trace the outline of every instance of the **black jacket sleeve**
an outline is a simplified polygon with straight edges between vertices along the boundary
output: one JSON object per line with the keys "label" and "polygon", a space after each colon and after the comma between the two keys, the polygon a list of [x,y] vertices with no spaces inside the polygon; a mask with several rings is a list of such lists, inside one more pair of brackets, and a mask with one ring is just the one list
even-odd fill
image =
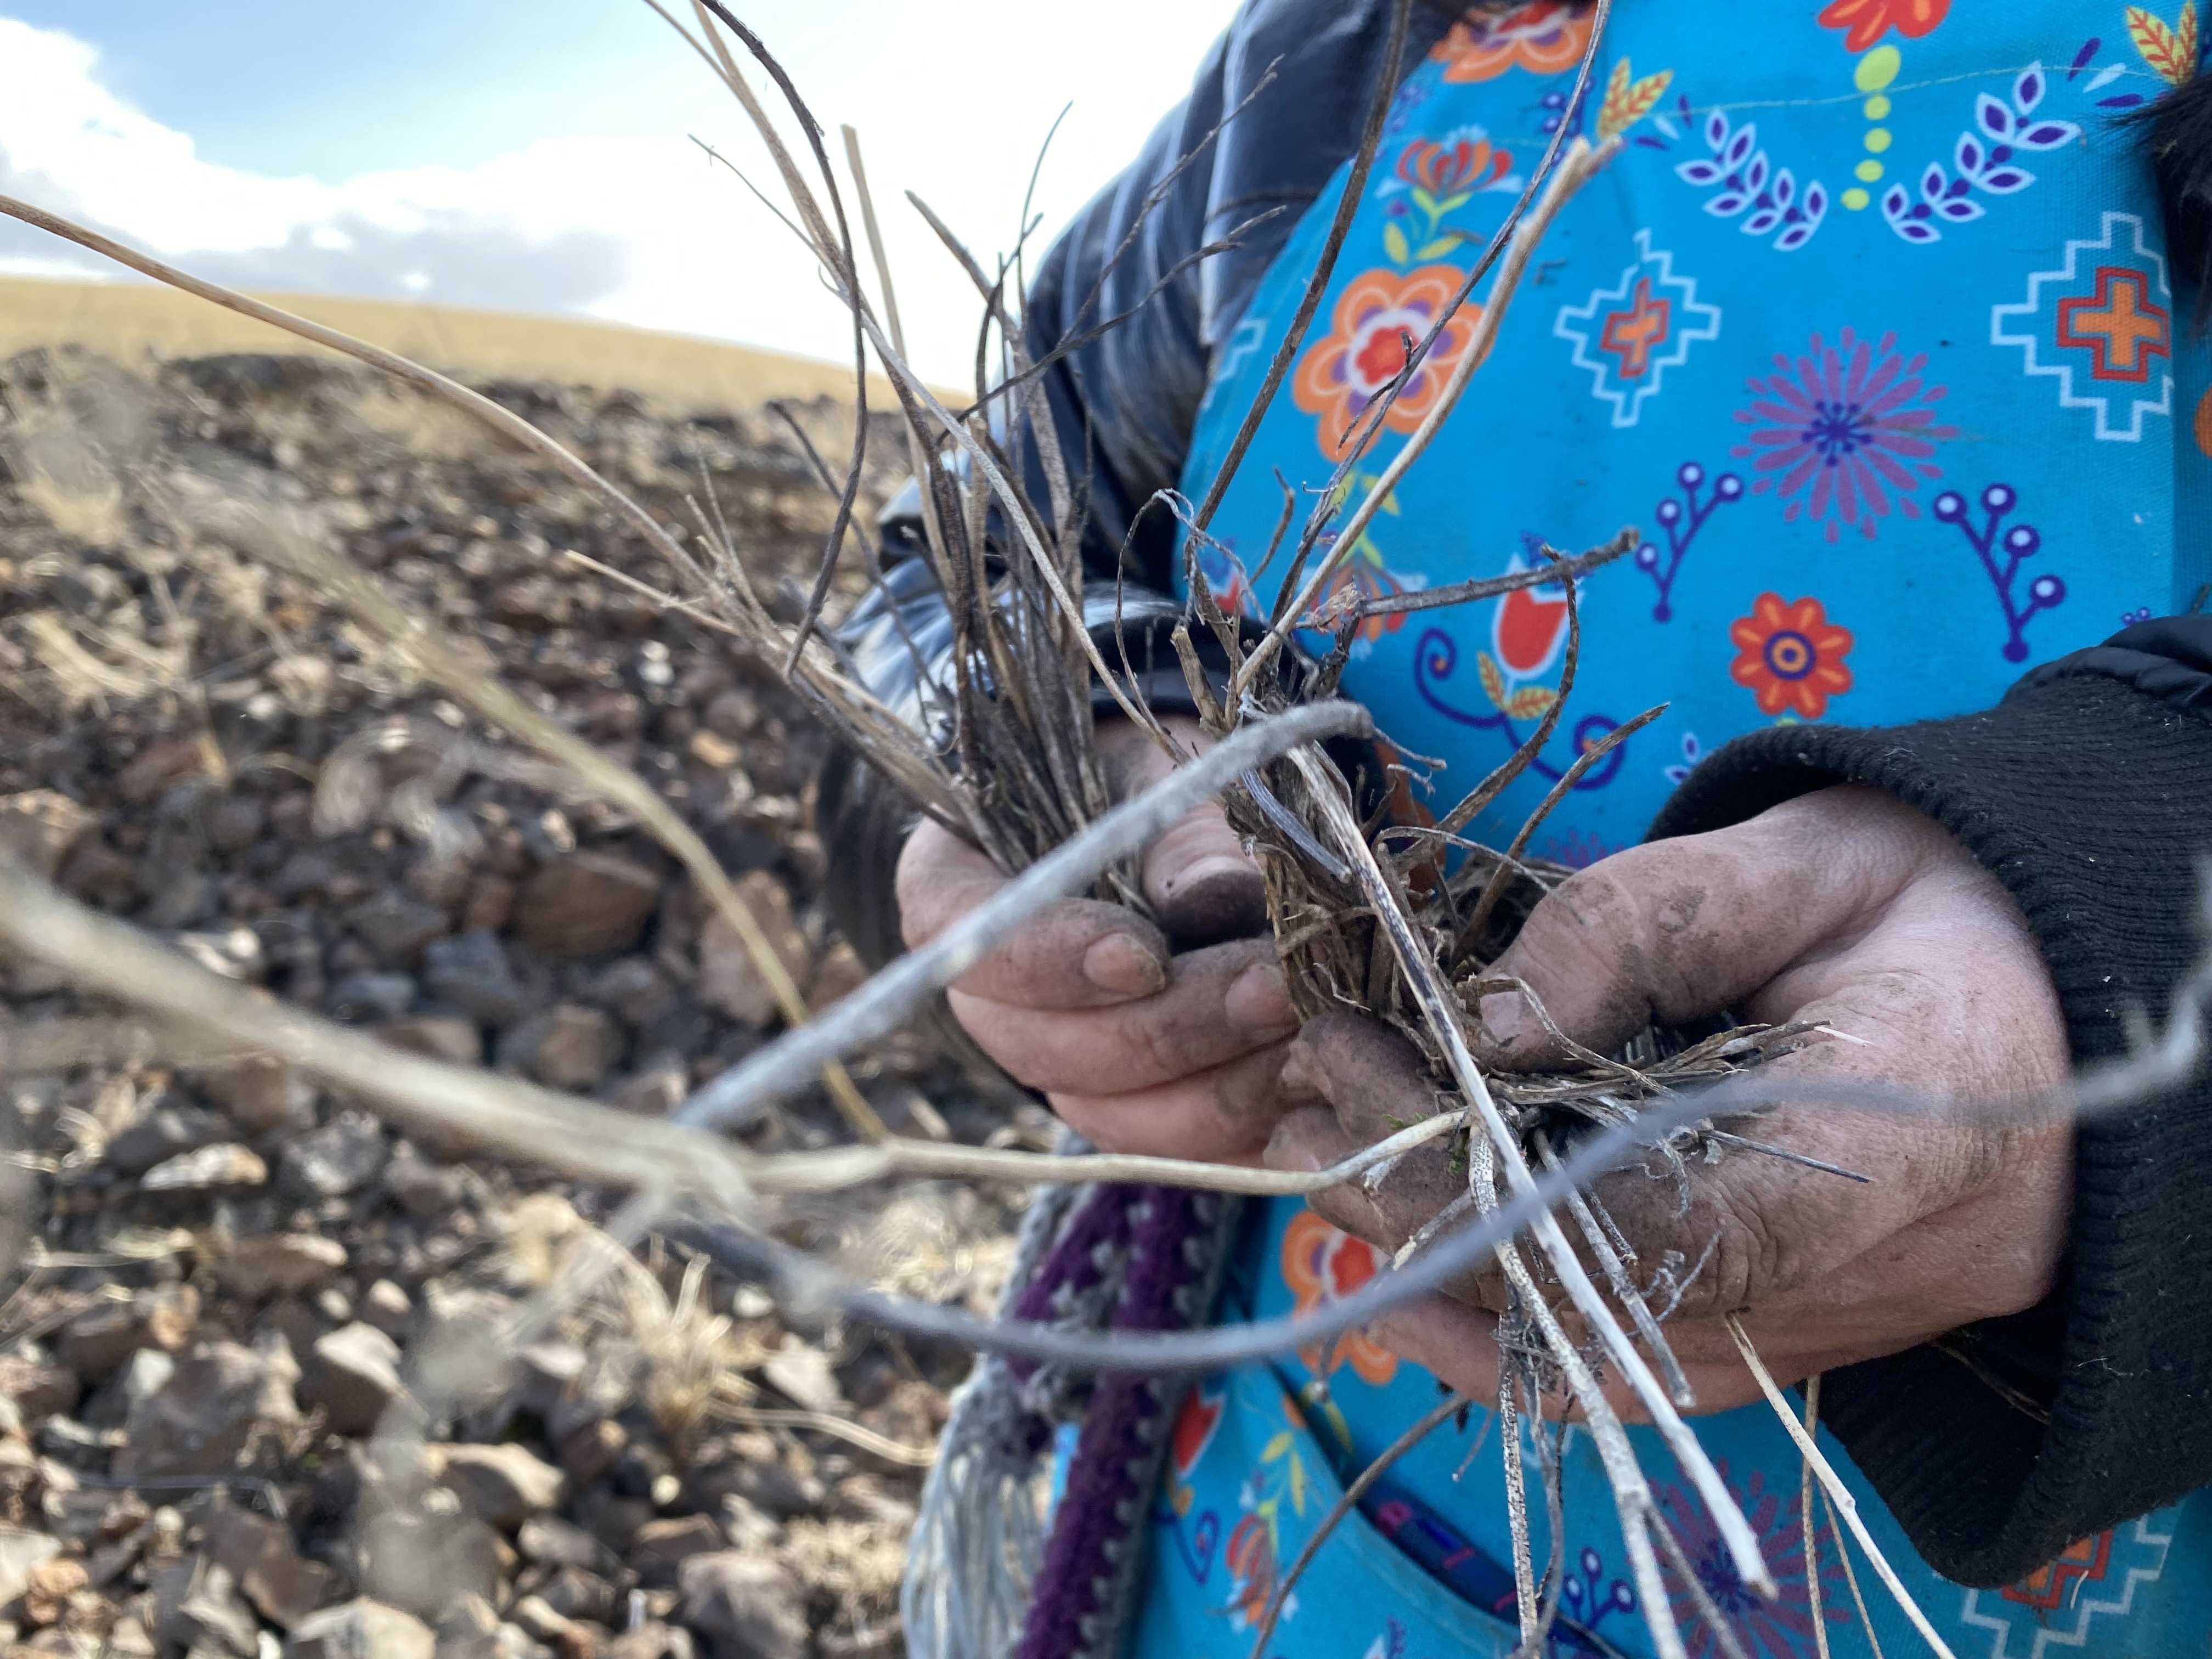
{"label": "black jacket sleeve", "polygon": [[[2069,1256],[2059,1291],[2040,1309],[1965,1329],[1942,1342],[1832,1373],[1823,1383],[1823,1415],[1929,1564],[1959,1583],[1990,1587],[2020,1579],[2077,1540],[2212,1484],[2212,1231],[2203,1221],[2212,1182],[2212,1078],[2201,1066],[2194,1080],[2166,1096],[2081,1123]],[[1938,820],[2013,893],[2040,945],[2062,1002],[2077,1065],[2122,1055],[2134,1012],[2161,1023],[2208,951],[2206,882],[2212,878],[2212,615],[2146,623],[2030,674],[1992,711],[1881,731],[1816,726],[1773,728],[1728,744],[1691,776],[1653,826],[1655,837],[1721,828],[1811,789],[1846,781],[1883,788]]]}
{"label": "black jacket sleeve", "polygon": [[[1044,256],[1024,301],[1025,347],[1036,362],[1114,318],[1124,320],[1059,359],[1043,378],[1062,453],[1085,489],[1085,565],[1093,586],[1086,605],[1103,645],[1113,631],[1118,575],[1122,636],[1156,708],[1189,707],[1166,636],[1182,610],[1169,596],[1176,525],[1152,496],[1177,484],[1214,357],[1303,212],[1354,149],[1387,58],[1393,0],[1249,0],[1200,66],[1188,100],[1158,125],[1132,167],[1093,199]],[[910,482],[878,518],[883,580],[839,632],[873,693],[918,720],[917,678],[941,672],[951,642],[944,603],[924,556],[919,492]],[[830,887],[835,919],[864,957],[879,965],[900,948],[892,872],[913,809],[848,756],[839,755],[823,777],[816,818],[839,880]],[[1461,8],[1444,0],[1416,0],[1401,69],[1409,73],[1447,31]],[[1227,240],[1235,246],[1197,263],[1186,263],[1199,249]]]}

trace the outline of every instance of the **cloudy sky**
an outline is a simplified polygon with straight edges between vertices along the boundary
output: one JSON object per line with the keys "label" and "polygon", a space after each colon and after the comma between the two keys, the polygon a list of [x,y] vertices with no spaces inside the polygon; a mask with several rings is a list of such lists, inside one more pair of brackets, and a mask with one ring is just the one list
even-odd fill
{"label": "cloudy sky", "polygon": [[[738,109],[642,0],[383,0],[375,7],[305,6],[281,0],[0,0],[0,186],[226,283],[589,315],[835,357],[850,337],[791,236],[692,140],[712,143],[764,186],[772,175]],[[985,254],[1010,246],[1036,149],[1063,105],[1074,105],[1048,156],[1037,201],[1049,227],[1061,222],[1115,172],[1182,92],[1233,0],[756,0],[737,9],[781,55],[824,125],[860,128],[915,356],[931,377],[957,383],[971,375],[976,304],[902,194],[914,188]],[[13,222],[0,221],[0,274],[101,276],[91,257]]]}

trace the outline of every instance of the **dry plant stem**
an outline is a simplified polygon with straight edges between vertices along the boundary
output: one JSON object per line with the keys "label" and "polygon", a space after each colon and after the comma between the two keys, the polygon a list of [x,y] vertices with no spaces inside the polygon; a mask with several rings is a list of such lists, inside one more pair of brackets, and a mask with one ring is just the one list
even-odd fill
{"label": "dry plant stem", "polygon": [[1525,587],[1581,578],[1626,555],[1640,543],[1640,529],[1629,526],[1606,544],[1549,565],[1540,564],[1502,576],[1474,579],[1441,587],[1412,591],[1363,600],[1350,616],[1355,621],[1378,616],[1480,602]]}
{"label": "dry plant stem", "polygon": [[[1625,1307],[1664,1376],[1671,1400],[1685,1410],[1695,1405],[1695,1395],[1648,1304],[1630,1277],[1623,1260],[1583,1194],[1577,1191],[1569,1195],[1568,1206],[1601,1267],[1616,1300]],[[1540,1150],[1547,1170],[1557,1171],[1557,1155],[1547,1144]]]}
{"label": "dry plant stem", "polygon": [[1413,8],[1412,0],[1400,0],[1394,13],[1383,68],[1328,233],[1291,324],[1194,519],[1195,530],[1203,532],[1210,525],[1297,351],[1324,295],[1362,198],[1390,106],[1397,94],[1404,46]]}
{"label": "dry plant stem", "polygon": [[680,1122],[711,1127],[728,1121],[753,1102],[777,1097],[805,1081],[825,1058],[890,1033],[930,995],[962,975],[1045,904],[1087,885],[1109,864],[1138,850],[1168,824],[1218,793],[1230,779],[1304,743],[1372,731],[1366,711],[1349,702],[1299,708],[1246,726],[1200,757],[1099,818],[1088,830],[1030,866],[988,901],[923,948],[902,957],[811,1025],[795,1029],[696,1092],[677,1115]]}
{"label": "dry plant stem", "polygon": [[491,1073],[425,1060],[250,992],[173,954],[137,930],[79,906],[18,865],[0,860],[0,935],[15,952],[54,965],[81,985],[254,1052],[277,1053],[334,1085],[377,1101],[403,1124],[453,1133],[518,1159],[590,1179],[659,1192],[672,1186],[740,1216],[755,1206],[754,1193],[731,1148],[672,1125],[618,1113]]}
{"label": "dry plant stem", "polygon": [[[597,793],[633,812],[680,861],[721,917],[732,927],[788,1022],[801,1026],[812,1014],[772,944],[711,853],[685,821],[642,780],[481,672],[468,666],[453,644],[394,602],[374,579],[304,534],[280,524],[272,513],[254,511],[241,502],[225,502],[220,509],[198,516],[197,527],[223,535],[265,561],[319,580],[351,615],[409,658],[422,673],[465,707],[567,767]],[[864,1140],[886,1140],[890,1133],[835,1058],[823,1062],[820,1074],[843,1116]]]}
{"label": "dry plant stem", "polygon": [[1620,140],[1613,137],[1594,148],[1579,137],[1570,144],[1550,185],[1528,219],[1516,229],[1468,345],[1432,407],[1336,534],[1329,556],[1318,562],[1282,618],[1256,645],[1231,686],[1232,695],[1241,696],[1286,640],[1294,619],[1310,613],[1330,577],[1351,552],[1374,515],[1428,446],[1492,349],[1500,327],[1533,255],[1559,210],[1620,149]]}
{"label": "dry plant stem", "polygon": [[1251,1650],[1251,1659],[1261,1659],[1291,1594],[1330,1535],[1377,1480],[1438,1426],[1472,1404],[1471,1395],[1455,1392],[1445,1397],[1382,1451],[1347,1486],[1310,1537],[1272,1595],[1263,1613]]}
{"label": "dry plant stem", "polygon": [[[15,198],[0,196],[0,211],[77,243],[157,280],[361,360],[448,401],[551,461],[563,473],[617,507],[679,570],[691,568],[681,546],[645,509],[545,434],[489,399],[404,357],[191,276]],[[514,716],[480,713],[538,744],[623,802],[654,828],[732,927],[787,1020],[803,1024],[810,1012],[757,922],[738,898],[709,851],[647,786],[485,678],[470,674],[470,696],[488,696]],[[827,1079],[831,1094],[856,1130],[874,1139],[888,1133],[841,1069]],[[418,625],[371,587],[405,628],[397,642],[416,645]],[[441,664],[423,665],[448,671],[458,659],[447,650]],[[464,689],[434,672],[459,697]],[[559,750],[540,739],[550,736]]]}
{"label": "dry plant stem", "polygon": [[811,1411],[754,1407],[715,1401],[708,1409],[714,1414],[743,1425],[778,1426],[805,1429],[842,1439],[878,1457],[910,1468],[927,1468],[935,1463],[937,1453],[935,1446],[917,1447],[896,1441],[861,1425],[827,1413]]}
{"label": "dry plant stem", "polygon": [[1128,718],[1142,729],[1156,732],[1158,725],[1148,710],[1133,702],[1114,676],[1088,631],[1080,601],[1072,594],[1058,563],[1042,544],[1029,512],[989,453],[917,376],[872,319],[858,312],[883,363],[902,392],[933,416],[969,456],[970,462],[1004,509],[1004,517],[1018,530],[1038,574],[1060,610],[1091,669]]}
{"label": "dry plant stem", "polygon": [[[1510,1234],[1493,1243],[1492,1252],[1516,1302],[1533,1318],[1573,1396],[1580,1402],[1615,1503],[1637,1589],[1659,1659],[1687,1659],[1678,1631],[1656,1610],[1668,1606],[1644,1522],[1656,1515],[1656,1504],[1623,1426],[1586,1362],[1540,1295]],[[1319,766],[1301,768],[1331,830],[1358,863],[1358,875],[1425,1018],[1454,1062],[1455,1079],[1472,1107],[1481,1109],[1486,1131],[1469,1146],[1469,1187],[1486,1219],[1497,1205],[1494,1151],[1505,1156],[1515,1189],[1524,1196],[1531,1178],[1464,1048],[1449,999],[1432,963],[1407,932],[1402,895],[1391,886],[1340,793]],[[1516,1411],[1511,1397],[1516,1378],[1501,1350],[1500,1389],[1501,1434],[1512,1428],[1512,1439],[1504,1444],[1521,1635],[1527,1642],[1541,1612],[1535,1597],[1517,1428],[1504,1419]],[[1579,1267],[1569,1250],[1544,1236],[1548,1210],[1534,1216],[1534,1230],[1553,1259],[1553,1270],[1594,1330],[1613,1322],[1583,1276],[1578,1287],[1567,1270]],[[1738,1568],[1747,1584],[1759,1578]],[[1739,1526],[1749,1529],[1730,1504]]]}
{"label": "dry plant stem", "polygon": [[606,500],[680,569],[690,563],[679,543],[643,507],[544,433],[491,400],[403,356],[185,272],[54,214],[9,197],[0,195],[0,212],[77,244],[148,276],[373,366],[459,408],[550,461],[573,481]]}
{"label": "dry plant stem", "polygon": [[[864,165],[859,135],[851,125],[841,128],[850,171],[861,213],[862,224],[878,277],[888,331],[896,349],[905,356],[906,347],[891,273]],[[918,489],[926,539],[936,562],[941,566],[945,558],[943,534],[936,515],[935,495],[927,489]],[[932,465],[932,455],[918,431],[909,426],[907,435],[910,466],[916,479],[927,477]]]}
{"label": "dry plant stem", "polygon": [[1864,1596],[1857,1579],[1849,1548],[1843,1541],[1842,1529],[1833,1504],[1824,1490],[1820,1496],[1832,1533],[1838,1537],[1839,1557],[1862,1628],[1867,1637],[1873,1659],[1884,1659],[1883,1652],[1874,1628]]}
{"label": "dry plant stem", "polygon": [[[1801,1532],[1803,1541],[1809,1609],[1818,1659],[1830,1659],[1822,1603],[1817,1535],[1814,1504],[1814,1478],[1809,1460],[1804,1462],[1801,1488]],[[1808,1437],[1816,1437],[1821,1374],[1815,1372],[1804,1382],[1804,1426]]]}
{"label": "dry plant stem", "polygon": [[1860,1514],[1854,1498],[1791,1408],[1746,1334],[1739,1316],[1731,1312],[1724,1316],[1727,1328],[1741,1357],[1776,1413],[1868,1557],[1878,1577],[1939,1659],[1954,1659],[1951,1650],[1901,1582],[1874,1540]]}
{"label": "dry plant stem", "polygon": [[[1452,1081],[1476,1115],[1496,1152],[1510,1191],[1526,1197],[1536,1186],[1513,1130],[1507,1125],[1468,1049],[1450,988],[1407,922],[1404,899],[1383,872],[1329,773],[1302,752],[1293,751],[1291,761],[1303,770],[1344,852],[1352,857],[1362,886],[1386,931],[1418,1005],[1446,1057]],[[1546,1209],[1533,1222],[1533,1231],[1563,1290],[1637,1397],[1714,1516],[1742,1583],[1765,1596],[1777,1592],[1753,1533],[1695,1437],[1682,1421],[1666,1392],[1595,1287],[1554,1217]],[[1571,1343],[1557,1357],[1589,1418],[1594,1438],[1604,1454],[1607,1437],[1599,1431],[1601,1411],[1619,1434],[1619,1423],[1591,1380],[1584,1388],[1589,1374]],[[1521,1291],[1549,1338],[1558,1326],[1531,1282]],[[1632,1473],[1635,1461],[1621,1432],[1619,1449]],[[1635,1479],[1648,1509],[1650,1496],[1638,1474]]]}

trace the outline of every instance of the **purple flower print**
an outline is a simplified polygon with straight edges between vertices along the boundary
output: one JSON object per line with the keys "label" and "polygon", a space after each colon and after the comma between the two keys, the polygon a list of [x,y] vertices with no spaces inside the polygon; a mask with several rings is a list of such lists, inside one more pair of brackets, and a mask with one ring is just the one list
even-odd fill
{"label": "purple flower print", "polygon": [[1832,346],[1816,332],[1804,353],[1794,358],[1777,353],[1773,377],[1748,382],[1752,400],[1735,418],[1752,429],[1729,453],[1753,464],[1754,494],[1771,493],[1785,501],[1784,519],[1824,520],[1827,539],[1835,543],[1844,525],[1873,539],[1880,520],[1894,511],[1917,519],[1920,507],[1911,492],[1941,472],[1929,460],[1936,443],[1956,436],[1956,428],[1936,423],[1935,407],[1947,390],[1924,383],[1925,353],[1907,359],[1896,349],[1893,332],[1873,344],[1846,326]]}

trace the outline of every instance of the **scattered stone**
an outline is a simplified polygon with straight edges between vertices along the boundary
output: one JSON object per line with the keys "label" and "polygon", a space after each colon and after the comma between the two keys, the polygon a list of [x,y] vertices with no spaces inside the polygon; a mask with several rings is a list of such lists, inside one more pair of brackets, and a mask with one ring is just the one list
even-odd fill
{"label": "scattered stone", "polygon": [[580,1487],[594,1486],[619,1461],[628,1448],[629,1437],[623,1427],[611,1419],[599,1418],[580,1424],[560,1436],[556,1447],[563,1468]]}
{"label": "scattered stone", "polygon": [[828,1355],[788,1335],[783,1347],[763,1361],[760,1370],[769,1382],[801,1409],[828,1414],[842,1413],[846,1407]]}
{"label": "scattered stone", "polygon": [[696,1514],[649,1522],[639,1528],[626,1562],[644,1585],[666,1587],[677,1584],[681,1566],[694,1557],[727,1549],[731,1542],[710,1517]]}
{"label": "scattered stone", "polygon": [[522,885],[516,900],[514,921],[525,939],[544,955],[560,959],[584,958],[635,946],[659,901],[660,877],[645,866],[617,855],[582,851],[568,853],[542,866]]}
{"label": "scattered stone", "polygon": [[117,793],[131,805],[145,805],[153,803],[177,781],[202,774],[208,758],[207,748],[198,736],[173,738],[148,746],[117,778]]}
{"label": "scattered stone", "polygon": [[451,1444],[441,1449],[442,1483],[455,1492],[489,1525],[511,1530],[529,1516],[550,1510],[559,1500],[566,1486],[563,1474],[516,1443],[490,1445]]}
{"label": "scattered stone", "polygon": [[364,1597],[313,1613],[294,1628],[284,1650],[284,1659],[435,1659],[436,1637],[431,1627],[408,1613]]}
{"label": "scattered stone", "polygon": [[658,1620],[649,1620],[616,1637],[605,1649],[603,1659],[695,1659],[695,1647],[689,1632]]}
{"label": "scattered stone", "polygon": [[584,1528],[551,1516],[536,1516],[524,1521],[518,1529],[515,1545],[526,1559],[540,1565],[575,1567],[606,1577],[620,1571],[621,1560]]}
{"label": "scattered stone", "polygon": [[496,933],[506,927],[513,916],[517,893],[516,883],[501,876],[478,877],[470,891],[463,912],[462,925],[466,933]]}
{"label": "scattered stone", "polygon": [[367,1323],[353,1322],[319,1338],[312,1345],[300,1392],[304,1405],[322,1411],[327,1430],[347,1437],[372,1433],[387,1406],[404,1391],[399,1371],[400,1349],[391,1335]]}
{"label": "scattered stone", "polygon": [[227,1139],[229,1131],[215,1115],[187,1105],[167,1103],[154,1107],[111,1140],[103,1158],[108,1166],[126,1176],[142,1176],[161,1164]]}
{"label": "scattered stone", "polygon": [[374,1178],[385,1164],[386,1149],[378,1122],[362,1112],[346,1111],[337,1114],[326,1127],[289,1142],[281,1153],[280,1164],[286,1184],[320,1197],[341,1197],[351,1193]]}
{"label": "scattered stone", "polygon": [[56,1557],[61,1551],[61,1540],[46,1534],[0,1525],[0,1607],[22,1595],[36,1570]]}
{"label": "scattered stone", "polygon": [[56,1348],[61,1362],[81,1379],[95,1382],[112,1374],[144,1344],[144,1335],[135,1308],[128,1299],[100,1301],[64,1326]]}
{"label": "scattered stone", "polygon": [[660,1117],[667,1115],[688,1096],[690,1080],[689,1069],[680,1058],[665,1054],[647,1065],[619,1085],[611,1102],[618,1109],[642,1116]]}
{"label": "scattered stone", "polygon": [[427,1160],[411,1143],[402,1141],[384,1169],[382,1181],[384,1190],[409,1213],[421,1218],[449,1215],[462,1203],[467,1185],[460,1170]]}
{"label": "scattered stone", "polygon": [[173,1612],[162,1619],[157,1633],[164,1644],[184,1647],[194,1654],[257,1655],[258,1627],[252,1611],[237,1592],[234,1578],[228,1570],[204,1559],[198,1562]]}
{"label": "scattered stone", "polygon": [[348,1254],[343,1243],[315,1234],[283,1233],[241,1241],[217,1267],[218,1278],[237,1295],[257,1300],[274,1295],[301,1296],[330,1283],[347,1266]]}
{"label": "scattered stone", "polygon": [[89,1587],[90,1575],[83,1561],[73,1559],[54,1559],[31,1569],[22,1593],[26,1622],[35,1627],[42,1628],[59,1623],[71,1597]]}
{"label": "scattered stone", "polygon": [[480,1030],[473,1020],[453,1016],[425,1015],[385,1022],[375,1027],[377,1038],[397,1048],[456,1065],[473,1066],[483,1063],[483,1046]]}
{"label": "scattered stone", "polygon": [[525,995],[498,939],[489,931],[471,931],[458,938],[436,939],[423,952],[423,981],[433,994],[472,1018],[495,1025],[509,1024],[524,1011]]}
{"label": "scattered stone", "polygon": [[[781,1017],[779,1003],[736,930],[717,913],[709,915],[700,933],[698,951],[698,989],[701,999],[743,1024],[765,1027]],[[797,927],[788,892],[776,878],[764,870],[748,872],[735,884],[736,891],[768,939],[775,957],[803,996],[811,976],[811,957],[804,935]]]}
{"label": "scattered stone", "polygon": [[824,954],[816,970],[808,994],[810,1010],[818,1014],[864,983],[871,976],[866,964],[849,944],[842,939],[836,941]]}
{"label": "scattered stone", "polygon": [[240,1590],[270,1621],[288,1631],[298,1626],[327,1600],[337,1576],[329,1568],[301,1558],[287,1525],[233,1504],[216,1507],[204,1523],[204,1547],[210,1559],[230,1574]]}
{"label": "scattered stone", "polygon": [[538,1583],[535,1595],[564,1619],[606,1624],[614,1620],[617,1610],[616,1588],[604,1577],[574,1565],[559,1565]]}
{"label": "scattered stone", "polygon": [[200,1343],[175,1363],[173,1372],[163,1384],[133,1406],[125,1425],[125,1440],[114,1455],[114,1474],[122,1480],[212,1476],[253,1471],[281,1452],[299,1425],[299,1413],[292,1394],[299,1369],[280,1344],[267,1353],[223,1340]]}
{"label": "scattered stone", "polygon": [[148,1170],[141,1178],[141,1186],[148,1191],[207,1191],[229,1188],[259,1187],[266,1182],[268,1172],[264,1161],[251,1149],[235,1143],[218,1143],[166,1160]]}
{"label": "scattered stone", "polygon": [[611,1019],[599,1009],[564,1003],[532,1016],[507,1032],[498,1046],[501,1064],[521,1068],[550,1087],[580,1091],[595,1087],[621,1054],[622,1039]]}
{"label": "scattered stone", "polygon": [[679,1573],[683,1623],[706,1638],[714,1659],[804,1659],[808,1646],[803,1595],[798,1582],[781,1563],[743,1552],[729,1550],[693,1556],[684,1563]]}
{"label": "scattered stone", "polygon": [[234,1122],[249,1133],[258,1134],[275,1129],[290,1119],[302,1115],[313,1106],[313,1089],[284,1062],[268,1056],[256,1056],[209,1067],[202,1080],[207,1092]]}
{"label": "scattered stone", "polygon": [[413,1304],[404,1288],[389,1279],[380,1279],[362,1295],[360,1310],[362,1320],[395,1340],[404,1334],[413,1316]]}
{"label": "scattered stone", "polygon": [[414,976],[403,973],[364,971],[349,975],[332,988],[327,1008],[336,1019],[361,1022],[392,1020],[402,1015],[413,1005],[419,989]]}
{"label": "scattered stone", "polygon": [[386,966],[398,969],[410,968],[422,957],[425,945],[446,934],[449,924],[444,909],[409,892],[386,889],[346,913],[346,922]]}
{"label": "scattered stone", "polygon": [[94,821],[94,814],[58,790],[39,789],[0,797],[0,855],[11,855],[44,878],[53,880],[64,860]]}
{"label": "scattered stone", "polygon": [[678,992],[653,964],[642,957],[630,957],[616,962],[597,977],[590,989],[589,999],[612,1010],[625,1023],[635,1028],[647,1026],[667,1014],[678,1005]]}
{"label": "scattered stone", "polygon": [[588,1358],[582,1348],[566,1341],[547,1340],[520,1346],[514,1355],[514,1380],[508,1392],[508,1404],[514,1410],[528,1413],[541,1419],[549,1418],[582,1377]]}

